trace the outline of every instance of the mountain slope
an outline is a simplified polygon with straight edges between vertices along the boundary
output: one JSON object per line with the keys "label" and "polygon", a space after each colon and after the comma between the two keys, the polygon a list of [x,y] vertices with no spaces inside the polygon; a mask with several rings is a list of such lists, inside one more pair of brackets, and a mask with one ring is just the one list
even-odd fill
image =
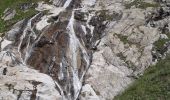
{"label": "mountain slope", "polygon": [[1,14],[0,27],[3,35],[0,39],[0,90],[0,99],[11,100],[110,100],[123,91],[137,79],[140,78],[148,67],[153,65],[166,57],[170,49],[170,12],[169,3],[161,0],[81,0],[21,0],[15,0],[15,2],[11,2],[8,0],[0,1],[3,6],[0,10]]}
{"label": "mountain slope", "polygon": [[169,100],[170,96],[170,63],[170,57],[168,56],[167,55],[166,59],[162,60],[156,64],[157,65],[152,66],[145,71],[144,75],[137,80],[132,84],[131,85],[127,90],[120,95],[114,98],[116,99],[113,100]]}

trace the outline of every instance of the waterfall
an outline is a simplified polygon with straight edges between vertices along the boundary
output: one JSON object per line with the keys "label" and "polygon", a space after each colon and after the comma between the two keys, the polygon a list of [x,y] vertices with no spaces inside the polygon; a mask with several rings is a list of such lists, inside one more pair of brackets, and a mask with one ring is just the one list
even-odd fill
{"label": "waterfall", "polygon": [[[57,7],[53,5],[49,5],[41,3],[38,9],[39,11],[43,11],[43,9],[48,10],[48,14],[39,16],[41,13],[36,14],[36,15],[29,19],[22,31],[17,42],[8,41],[5,38],[1,44],[1,49],[3,49],[9,45],[12,47],[7,49],[6,51],[0,53],[1,60],[4,56],[9,55],[13,61],[16,59],[20,61],[22,65],[29,67],[34,68],[42,73],[48,74],[53,80],[56,87],[55,87],[59,92],[63,100],[78,100],[82,89],[85,76],[90,66],[91,62],[91,55],[92,51],[85,45],[93,46],[91,40],[94,34],[95,27],[89,24],[95,14],[79,8],[73,8],[71,12],[67,9],[73,0],[66,0],[63,7]],[[87,17],[84,23],[78,22],[75,18],[77,10],[84,13],[87,12]],[[47,21],[53,17],[57,17],[57,21],[52,22]],[[92,36],[86,41],[83,39],[87,35]],[[77,30],[75,27],[76,25],[80,25],[80,29]],[[61,2],[60,0],[55,2]],[[16,43],[18,45],[12,45]],[[84,37],[81,37],[82,34]],[[90,41],[87,43],[89,39]],[[63,17],[64,21],[62,19]]]}
{"label": "waterfall", "polygon": [[74,100],[75,100],[77,99],[82,86],[82,83],[81,83],[79,78],[78,77],[77,62],[77,49],[79,45],[78,42],[78,40],[75,34],[74,27],[74,11],[72,11],[72,15],[68,24],[68,27],[67,28],[69,32],[70,38],[70,46],[71,52],[70,56],[72,60],[72,65],[71,63],[72,67],[73,81],[74,92],[75,92],[74,96]]}
{"label": "waterfall", "polygon": [[[27,58],[28,57],[29,57],[30,48],[29,50],[30,43],[30,37],[34,37],[35,40],[37,37],[34,31],[33,32],[32,21],[33,20],[39,15],[39,13],[37,14],[29,20],[26,26],[26,27],[23,32],[22,36],[20,38],[20,42],[18,46],[18,52],[20,56],[21,61],[24,65],[25,64],[27,63],[25,62]],[[21,48],[23,42],[26,41],[23,39],[27,37],[25,36],[28,35],[27,39],[28,37],[28,43],[26,47],[27,47],[26,50],[26,57],[24,57],[26,58],[22,57]]]}
{"label": "waterfall", "polygon": [[73,0],[67,0],[64,5],[63,7],[66,9],[70,4],[72,1]]}

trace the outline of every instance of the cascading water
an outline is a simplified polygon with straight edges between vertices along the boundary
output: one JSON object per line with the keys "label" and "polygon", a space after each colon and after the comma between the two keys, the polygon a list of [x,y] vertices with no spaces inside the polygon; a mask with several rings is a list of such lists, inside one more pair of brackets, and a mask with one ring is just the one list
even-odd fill
{"label": "cascading water", "polygon": [[[14,42],[10,41],[7,45],[1,45],[1,59],[3,59],[4,55],[10,52],[10,56],[13,61],[17,59],[20,63],[20,65],[25,65],[29,67],[30,66],[37,70],[41,72],[49,75],[53,79],[57,89],[62,97],[63,100],[78,100],[83,84],[86,73],[90,67],[92,56],[91,57],[93,45],[100,38],[96,38],[96,41],[93,36],[95,31],[94,32],[95,27],[89,24],[95,14],[94,12],[89,12],[84,10],[80,8],[72,8],[72,11],[66,9],[71,5],[69,4],[75,3],[71,0],[66,0],[63,7],[49,6],[47,7],[40,3],[42,7],[36,8],[40,11],[42,11],[40,8],[47,10],[51,13],[47,15],[40,16],[41,13],[39,13],[30,19],[23,30],[21,35],[19,35],[19,40]],[[76,18],[76,13],[78,12],[85,13],[87,18],[85,18],[85,23],[77,20]],[[49,19],[53,17],[59,18],[53,22],[48,22],[48,18]],[[56,9],[60,9],[59,11],[55,11]],[[3,42],[7,41],[6,38]],[[34,20],[38,20],[37,22]]]}
{"label": "cascading water", "polygon": [[[169,33],[170,27],[169,23],[170,15],[168,3],[158,2],[156,0],[142,1],[144,3],[153,3],[153,5],[143,9],[139,6],[133,7],[126,7],[126,5],[133,3],[134,0],[25,0],[21,2],[21,0],[14,0],[15,2],[6,3],[6,0],[1,0],[0,5],[5,4],[0,11],[3,17],[0,21],[0,31],[10,30],[6,32],[3,32],[0,38],[0,100],[109,100],[113,99],[116,95],[124,90],[131,83],[143,73],[146,68],[155,63],[160,59],[164,58],[170,50],[169,39]],[[156,45],[161,39],[166,40],[161,46],[162,48]],[[13,25],[11,25],[25,15],[30,17],[25,18]],[[4,9],[8,4],[13,6],[8,6],[9,8]],[[5,29],[1,29],[5,26],[9,26]],[[157,7],[157,3],[160,3],[159,7]],[[7,23],[3,24],[5,22],[10,22],[11,24]],[[4,21],[9,18],[10,16],[10,20]],[[38,14],[31,15],[36,12]]]}

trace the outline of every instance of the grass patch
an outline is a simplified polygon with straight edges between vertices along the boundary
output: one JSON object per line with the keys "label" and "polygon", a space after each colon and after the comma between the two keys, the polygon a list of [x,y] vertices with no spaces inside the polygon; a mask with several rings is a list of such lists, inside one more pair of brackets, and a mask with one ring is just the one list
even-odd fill
{"label": "grass patch", "polygon": [[116,96],[114,100],[169,100],[170,96],[170,56],[167,56],[167,58],[159,62],[154,66],[152,66],[146,70],[144,74],[141,78],[137,80],[126,90],[121,94],[117,96]]}
{"label": "grass patch", "polygon": [[125,44],[129,43],[128,38],[127,36],[124,36],[120,34],[116,34],[120,40],[121,41]]}
{"label": "grass patch", "polygon": [[[112,12],[109,12],[109,10],[105,10],[103,7],[103,10],[97,11],[96,13],[101,19],[102,17],[104,21],[105,20],[111,21],[115,19],[119,19],[122,17],[117,13],[115,12],[110,13]],[[117,18],[117,17],[118,17],[119,18]]]}
{"label": "grass patch", "polygon": [[166,42],[170,41],[169,37],[168,39],[160,39],[154,43],[155,49],[159,51],[160,51],[165,47],[163,46],[167,43]]}
{"label": "grass patch", "polygon": [[133,6],[135,6],[137,8],[145,9],[149,7],[157,7],[161,6],[157,3],[149,3],[145,2],[142,0],[134,0],[133,2],[126,4],[125,3],[125,8],[128,9],[129,9]]}
{"label": "grass patch", "polygon": [[167,33],[162,33],[164,34],[169,38],[165,39],[160,39],[154,43],[154,45],[156,49],[156,50],[160,50],[164,48],[164,44],[166,44],[166,42],[170,41],[170,33],[169,32]]}

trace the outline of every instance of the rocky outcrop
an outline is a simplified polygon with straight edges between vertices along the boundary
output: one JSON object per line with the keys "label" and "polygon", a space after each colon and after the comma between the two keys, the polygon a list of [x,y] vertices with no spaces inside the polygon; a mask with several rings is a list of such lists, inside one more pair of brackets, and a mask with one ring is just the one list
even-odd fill
{"label": "rocky outcrop", "polygon": [[[32,17],[27,19],[24,19],[16,23],[6,34],[1,41],[1,49],[0,56],[1,60],[0,75],[2,81],[0,83],[0,98],[14,100],[79,100],[112,100],[117,94],[122,92],[126,88],[136,79],[143,74],[143,71],[165,55],[169,47],[169,17],[168,6],[161,2],[161,8],[149,3],[157,4],[152,0],[139,2],[139,1],[133,0],[133,4],[131,0],[76,0],[52,0],[48,3],[42,1],[38,2],[36,9],[39,13]],[[143,4],[148,4],[150,7],[135,6],[136,2]],[[22,6],[23,10],[30,7],[26,4]],[[160,40],[164,42],[159,43]]]}
{"label": "rocky outcrop", "polygon": [[16,13],[16,11],[12,9],[8,8],[3,12],[4,14],[5,15],[1,18],[5,21],[9,20],[13,18],[14,18],[14,17]]}
{"label": "rocky outcrop", "polygon": [[[144,70],[161,58],[165,55],[167,51],[167,47],[169,39],[168,34],[169,36],[169,24],[168,26],[169,20],[168,12],[166,5],[164,7],[162,3],[160,8],[149,7],[145,9],[137,8],[126,9],[121,6],[117,12],[121,12],[123,14],[120,20],[112,20],[107,27],[105,31],[105,36],[101,40],[100,44],[97,47],[97,51],[93,55],[92,64],[88,71],[87,76],[86,83],[91,84],[93,88],[96,92],[101,100],[109,100],[122,91],[131,83],[141,75],[143,74]],[[148,21],[148,13],[153,13],[152,17]],[[164,27],[167,33],[160,31],[160,27],[161,28]],[[163,42],[163,44],[159,43],[164,38],[168,42]],[[110,9],[111,8],[104,2],[106,9]],[[159,20],[155,20],[155,16],[159,16],[160,18]],[[161,53],[158,49],[159,46],[161,46]],[[128,2],[123,2],[125,6]],[[160,9],[163,10],[160,15]],[[150,3],[154,3],[152,0]],[[151,25],[154,24],[154,27]],[[98,1],[101,2],[103,1]],[[115,2],[118,3],[120,2]]]}
{"label": "rocky outcrop", "polygon": [[[35,69],[41,73],[47,74],[51,77],[51,81],[56,87],[52,89],[59,92],[62,98],[61,99],[73,100],[77,100],[81,91],[84,82],[84,78],[90,66],[91,62],[93,49],[96,47],[96,41],[101,39],[102,33],[105,28],[106,22],[104,24],[105,18],[104,16],[97,17],[99,16],[95,15],[96,11],[90,11],[92,12],[84,11],[80,10],[82,9],[77,8],[77,1],[68,0],[64,2],[64,5],[59,6],[45,4],[44,2],[40,2],[36,9],[41,12],[34,16],[28,20],[24,20],[17,23],[12,28],[3,39],[3,43],[6,39],[6,45],[2,47],[2,54],[1,58],[4,59],[9,58],[7,63],[12,66],[14,66],[14,70],[17,65],[24,66]],[[37,83],[35,87],[32,83],[32,89],[27,89],[34,92],[34,98],[44,98],[35,93],[40,90],[36,88],[36,91],[34,91],[34,88],[45,83],[37,81],[37,79],[33,79],[33,83]],[[33,98],[29,95],[21,92],[18,94],[13,94],[19,99],[21,96]],[[49,15],[40,14],[45,10],[49,10]],[[14,90],[23,91],[25,90],[26,86],[22,89],[17,89],[14,84]],[[83,14],[85,18],[79,17],[78,12]],[[4,69],[9,71],[10,67],[9,66]],[[74,10],[67,10],[68,7]],[[60,9],[59,11],[55,11],[56,9]],[[95,20],[96,24],[93,23]]]}

